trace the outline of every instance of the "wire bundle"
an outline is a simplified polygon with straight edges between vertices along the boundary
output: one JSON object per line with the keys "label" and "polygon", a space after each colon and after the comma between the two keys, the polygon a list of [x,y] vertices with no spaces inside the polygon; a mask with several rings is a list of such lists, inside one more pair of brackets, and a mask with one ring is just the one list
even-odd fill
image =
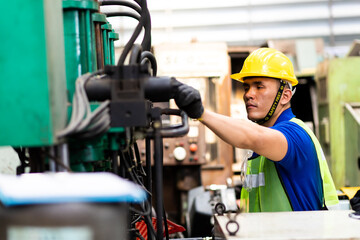
{"label": "wire bundle", "polygon": [[66,128],[57,133],[58,138],[70,137],[85,138],[90,138],[106,132],[110,127],[110,112],[109,108],[110,100],[103,101],[92,113],[90,106],[88,98],[86,94],[85,87],[86,83],[93,77],[100,73],[102,71],[98,71],[91,74],[89,73],[80,76],[76,81],[76,89],[73,98],[73,106],[72,110],[71,119],[69,123]]}
{"label": "wire bundle", "polygon": [[[107,17],[115,17],[124,16],[131,17],[139,21],[130,39],[126,44],[117,64],[119,66],[123,65],[127,56],[132,48],[135,50],[136,46],[135,42],[141,31],[144,27],[144,37],[141,44],[140,57],[139,61],[137,63],[145,64],[148,59],[151,64],[153,71],[153,76],[156,76],[156,61],[154,55],[150,52],[151,44],[151,21],[150,14],[148,10],[146,0],[135,0],[134,2],[123,0],[107,0],[98,2],[103,6],[114,5],[118,5],[128,7],[136,12],[130,12],[126,11],[124,12],[109,12],[105,13]],[[130,65],[135,62],[130,61]]]}
{"label": "wire bundle", "polygon": [[136,222],[145,221],[149,230],[149,234],[156,237],[156,230],[155,230],[151,220],[152,216],[152,208],[151,199],[152,195],[151,190],[145,187],[143,181],[143,177],[148,177],[143,168],[141,161],[138,147],[136,141],[131,148],[130,146],[127,150],[120,150],[119,152],[120,158],[122,163],[124,163],[123,167],[125,168],[125,175],[131,180],[136,183],[140,186],[146,191],[149,196],[148,200],[138,205],[134,206],[129,206],[129,208],[132,213],[133,220],[131,221],[132,229],[130,229],[138,238],[143,239],[143,237],[135,227]]}

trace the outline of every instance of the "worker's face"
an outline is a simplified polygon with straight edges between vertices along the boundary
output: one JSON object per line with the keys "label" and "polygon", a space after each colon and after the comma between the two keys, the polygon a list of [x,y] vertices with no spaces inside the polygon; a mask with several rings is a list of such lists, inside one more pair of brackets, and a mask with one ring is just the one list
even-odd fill
{"label": "worker's face", "polygon": [[254,77],[245,80],[243,85],[245,93],[243,97],[245,102],[248,115],[248,118],[253,121],[258,121],[265,117],[271,107],[277,93],[279,86],[279,80],[269,78],[259,77]]}

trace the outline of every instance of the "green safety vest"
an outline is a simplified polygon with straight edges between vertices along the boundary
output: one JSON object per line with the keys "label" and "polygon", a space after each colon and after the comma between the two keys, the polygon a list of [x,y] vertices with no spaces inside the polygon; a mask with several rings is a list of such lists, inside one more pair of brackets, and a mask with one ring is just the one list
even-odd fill
{"label": "green safety vest", "polygon": [[[241,193],[241,207],[245,209],[248,212],[267,212],[288,211],[292,211],[292,207],[277,171],[274,162],[265,158],[263,155],[248,161],[247,173],[246,177],[248,182],[251,182],[250,191],[243,187]],[[339,202],[336,190],[324,155],[319,142],[309,127],[305,123],[298,119],[292,117],[291,121],[294,122],[303,128],[309,135],[314,143],[318,158],[323,185],[323,190],[326,206],[332,206],[338,204]]]}

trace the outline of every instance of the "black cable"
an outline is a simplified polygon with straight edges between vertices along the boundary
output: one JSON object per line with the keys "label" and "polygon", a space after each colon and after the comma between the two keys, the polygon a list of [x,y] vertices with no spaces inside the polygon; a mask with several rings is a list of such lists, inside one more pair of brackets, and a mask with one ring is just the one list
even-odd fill
{"label": "black cable", "polygon": [[[145,188],[144,183],[143,177],[146,176],[146,175],[143,169],[142,168],[141,160],[138,157],[135,148],[137,148],[137,145],[135,141],[133,144],[133,147],[129,148],[132,162],[134,164],[134,168],[133,169],[134,173],[141,183],[144,188]],[[137,150],[138,152],[138,149]]]}
{"label": "black cable", "polygon": [[136,39],[139,35],[141,31],[143,24],[142,26],[142,22],[143,16],[141,16],[140,21],[136,27],[135,30],[130,39],[125,46],[122,53],[120,57],[117,65],[120,66],[121,66],[124,64],[125,60],[133,45]]}
{"label": "black cable", "polygon": [[146,207],[140,206],[142,207],[144,212],[146,212],[146,214],[142,215],[143,219],[145,222],[147,226],[148,232],[148,239],[152,239],[156,236],[156,232],[152,223],[151,211],[152,207],[148,200],[147,201],[143,203],[146,204],[147,202],[150,212],[150,213],[147,212],[149,211],[144,208]]}
{"label": "black cable", "polygon": [[134,32],[130,39],[125,46],[123,51],[120,57],[117,65],[119,66],[124,64],[126,58],[132,46],[139,35],[144,26],[144,36],[141,45],[144,50],[150,51],[151,45],[151,19],[146,0],[140,1],[135,1],[139,6],[130,2],[126,1],[102,1],[100,5],[117,5],[129,7],[136,11],[136,12],[140,14],[140,17],[136,14],[129,12],[113,12],[105,13],[107,17],[122,16],[126,16],[131,17],[136,19],[140,22],[136,27]]}
{"label": "black cable", "polygon": [[143,41],[142,41],[141,45],[145,51],[150,51],[151,45],[151,19],[150,14],[148,9],[146,0],[142,0],[144,1],[134,1],[141,7],[140,11],[135,10],[139,13],[139,14],[143,16],[145,15],[145,21],[143,22],[143,26],[145,30],[144,35]]}
{"label": "black cable", "polygon": [[130,159],[130,164],[132,165],[131,169],[132,169],[134,175],[139,182],[139,184],[143,185],[143,182],[138,170],[138,165],[136,159],[134,155],[134,152],[133,147],[129,147],[127,153],[128,151],[129,161]]}
{"label": "black cable", "polygon": [[[153,239],[153,237],[156,237],[156,232],[152,223],[152,217],[148,216],[144,216],[144,219],[147,226],[148,232],[148,239]],[[150,228],[150,232],[149,230]]]}
{"label": "black cable", "polygon": [[133,221],[132,219],[131,224],[135,224],[136,223],[140,221],[138,220],[143,220],[142,217],[143,216],[139,214],[139,216],[137,216]]}
{"label": "black cable", "polygon": [[[141,16],[138,24],[135,29],[135,30],[130,39],[126,44],[120,57],[117,65],[120,66],[124,64],[125,60],[133,45],[135,41],[139,35],[144,25],[145,18],[144,13],[144,9],[142,8],[142,4],[138,4],[141,6]],[[141,1],[144,2],[145,0]]]}
{"label": "black cable", "polygon": [[151,218],[148,216],[142,216],[142,221],[144,221],[146,223],[147,227],[147,238],[148,240],[152,240],[156,235],[155,230],[152,224]]}
{"label": "black cable", "polygon": [[32,147],[34,148],[29,148],[29,152],[30,168],[30,173],[35,172],[44,172],[45,170],[45,160],[46,154],[43,153],[45,152],[44,148],[40,147]]}
{"label": "black cable", "polygon": [[108,12],[104,14],[107,16],[105,17],[121,17],[125,16],[127,17],[131,17],[139,21],[141,17],[140,15],[130,12]]}
{"label": "black cable", "polygon": [[149,11],[147,7],[147,5],[146,1],[135,1],[138,5],[135,4],[131,2],[125,1],[104,1],[99,3],[101,3],[101,5],[117,5],[129,7],[136,11],[136,12],[140,14],[140,19],[138,15],[127,12],[125,13],[113,13],[105,13],[108,17],[117,16],[125,16],[132,17],[139,20],[140,21],[141,16],[144,16],[143,26],[145,31],[143,40],[141,44],[144,50],[150,51],[151,45],[151,19]]}
{"label": "black cable", "polygon": [[125,6],[131,8],[140,14],[141,14],[141,6],[140,8],[139,4],[134,4],[133,2],[121,0],[108,0],[104,1],[99,1],[99,2],[101,6],[110,5],[116,5]]}
{"label": "black cable", "polygon": [[130,64],[140,64],[142,52],[142,48],[141,45],[137,44],[134,44],[133,48],[132,46],[132,49],[129,61]]}
{"label": "black cable", "polygon": [[121,154],[120,155],[124,160],[123,162],[126,168],[126,173],[129,173],[129,176],[133,182],[134,182],[141,186],[149,195],[150,196],[152,196],[152,193],[148,191],[141,181],[140,180],[137,175],[133,173],[134,166],[129,166],[129,165],[126,158],[124,154],[124,152],[120,151]]}
{"label": "black cable", "polygon": [[[129,210],[133,212],[142,216],[147,226],[148,232],[148,239],[154,239],[151,237],[156,235],[155,230],[152,224],[151,217],[151,206],[149,202],[147,201],[145,201],[144,204],[145,205],[144,207],[140,205],[142,208],[144,212],[142,212],[129,206]],[[137,219],[133,221],[132,222],[131,224],[134,224],[138,219]],[[147,210],[146,207],[146,203],[147,205]]]}
{"label": "black cable", "polygon": [[137,163],[138,172],[143,176],[146,177],[146,173],[143,167],[138,146],[136,142],[134,142],[134,147],[135,155]]}
{"label": "black cable", "polygon": [[150,61],[152,70],[153,72],[153,76],[156,76],[157,74],[157,64],[155,56],[150,52],[148,51],[143,51],[141,54],[141,64],[145,64],[145,60],[148,59]]}
{"label": "black cable", "polygon": [[16,174],[19,175],[25,173],[25,168],[30,166],[29,165],[27,162],[29,161],[28,157],[26,157],[26,152],[25,154],[26,149],[21,147],[17,148],[14,147],[13,149],[17,152],[20,162],[20,164],[17,168],[16,170]]}
{"label": "black cable", "polygon": [[151,45],[151,19],[150,14],[148,9],[146,0],[142,0],[143,4],[141,6],[143,11],[141,15],[145,15],[144,30],[145,28],[144,36],[143,40],[141,46],[142,44],[143,49],[147,51],[150,51]]}
{"label": "black cable", "polygon": [[130,206],[129,207],[130,211],[131,211],[143,216],[147,216],[149,215],[151,211],[151,207],[148,207],[148,209],[142,209],[146,212],[142,212]]}
{"label": "black cable", "polygon": [[169,234],[167,220],[165,208],[163,207],[164,224],[166,239],[167,240],[169,240]]}
{"label": "black cable", "polygon": [[[152,224],[151,217],[152,214],[151,209],[151,192],[147,191],[147,190],[140,182],[140,184],[145,190],[149,195],[148,201],[144,202],[145,206],[143,209],[144,212],[141,212],[136,209],[129,207],[131,211],[143,215],[147,225],[148,231],[148,239],[152,239],[151,232],[155,237],[155,231]],[[123,163],[128,171],[127,172],[129,173],[130,177],[134,182],[139,183],[137,176],[132,173],[133,168],[129,166],[127,159],[131,158],[130,157],[129,154],[131,153],[127,152],[127,158],[123,151],[120,151],[120,158],[123,159]],[[151,231],[150,233],[149,229],[150,227]],[[147,205],[147,209],[146,207]]]}
{"label": "black cable", "polygon": [[139,240],[145,240],[145,238],[137,231],[135,231],[135,235],[139,238],[141,239]]}

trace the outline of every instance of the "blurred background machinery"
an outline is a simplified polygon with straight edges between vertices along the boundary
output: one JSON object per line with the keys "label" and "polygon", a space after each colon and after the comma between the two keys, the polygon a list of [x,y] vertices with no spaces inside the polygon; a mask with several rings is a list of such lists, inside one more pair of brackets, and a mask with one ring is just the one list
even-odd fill
{"label": "blurred background machinery", "polygon": [[318,87],[319,119],[319,140],[323,147],[326,156],[329,162],[329,166],[333,175],[335,184],[338,188],[342,187],[357,186],[360,181],[360,173],[359,146],[358,144],[359,134],[358,130],[359,126],[359,114],[358,107],[360,100],[359,76],[358,65],[360,60],[358,51],[359,45],[355,41],[347,56],[342,58],[325,61],[319,64],[315,75]]}

